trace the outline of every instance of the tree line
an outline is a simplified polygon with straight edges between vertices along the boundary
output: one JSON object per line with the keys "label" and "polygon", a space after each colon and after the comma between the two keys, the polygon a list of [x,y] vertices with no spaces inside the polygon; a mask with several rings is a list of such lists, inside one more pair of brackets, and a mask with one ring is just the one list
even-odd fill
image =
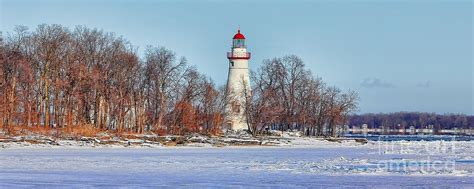
{"label": "tree line", "polygon": [[417,129],[425,128],[431,125],[435,130],[446,129],[451,129],[455,128],[462,129],[467,129],[474,128],[474,116],[469,116],[462,114],[446,114],[442,115],[434,113],[412,112],[397,112],[395,113],[385,113],[371,114],[351,115],[350,118],[349,124],[352,125],[360,126],[364,124],[368,124],[368,128],[378,128],[382,126],[390,127],[388,128],[393,129],[406,129],[413,125]]}
{"label": "tree line", "polygon": [[348,91],[346,94],[336,87],[327,85],[322,79],[314,76],[299,57],[293,55],[280,58],[276,58],[265,60],[259,69],[255,72],[251,72],[252,93],[245,99],[245,111],[247,115],[251,131],[255,133],[262,132],[266,129],[291,130],[298,130],[309,136],[338,136],[342,131],[340,126],[347,123],[349,114],[357,110],[357,104],[359,99],[358,94],[354,91]]}
{"label": "tree line", "polygon": [[[109,131],[142,133],[151,131],[160,134],[172,134],[181,135],[191,133],[218,134],[225,128],[225,112],[231,95],[227,94],[225,86],[218,86],[209,78],[197,71],[195,67],[189,65],[186,59],[163,47],[147,47],[143,57],[139,57],[135,46],[122,37],[101,30],[78,26],[71,30],[60,25],[48,25],[44,24],[31,31],[27,27],[19,26],[4,38],[0,34],[0,123],[3,130],[9,132],[17,128],[70,128],[87,126]],[[260,68],[251,75],[252,93],[246,96],[244,107],[248,119],[249,131],[253,134],[263,134],[266,129],[295,129],[303,131],[308,135],[336,135],[336,126],[347,122],[349,114],[357,109],[358,95],[353,91],[343,93],[340,89],[326,85],[320,78],[315,78],[305,66],[302,60],[296,56],[285,57],[265,60]]]}

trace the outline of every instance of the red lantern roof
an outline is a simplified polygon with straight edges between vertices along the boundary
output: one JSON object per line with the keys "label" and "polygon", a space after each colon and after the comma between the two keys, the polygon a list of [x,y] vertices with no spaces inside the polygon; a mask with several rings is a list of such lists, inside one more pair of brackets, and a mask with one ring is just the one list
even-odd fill
{"label": "red lantern roof", "polygon": [[233,39],[245,39],[244,35],[240,33],[240,29],[239,29],[237,34],[234,35]]}

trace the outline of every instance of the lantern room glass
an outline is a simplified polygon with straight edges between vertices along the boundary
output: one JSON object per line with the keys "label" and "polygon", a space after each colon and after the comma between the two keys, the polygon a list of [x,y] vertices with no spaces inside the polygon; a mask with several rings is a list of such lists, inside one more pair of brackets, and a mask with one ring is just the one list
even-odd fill
{"label": "lantern room glass", "polygon": [[245,48],[245,39],[233,39],[233,48]]}

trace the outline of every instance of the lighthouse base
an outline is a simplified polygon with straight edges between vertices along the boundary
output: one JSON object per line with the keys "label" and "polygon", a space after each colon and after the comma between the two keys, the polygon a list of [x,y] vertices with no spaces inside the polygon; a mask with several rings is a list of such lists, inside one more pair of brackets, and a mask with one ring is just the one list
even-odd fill
{"label": "lighthouse base", "polygon": [[230,129],[236,131],[248,130],[248,126],[246,122],[234,121],[230,121],[225,125],[227,125],[227,129]]}

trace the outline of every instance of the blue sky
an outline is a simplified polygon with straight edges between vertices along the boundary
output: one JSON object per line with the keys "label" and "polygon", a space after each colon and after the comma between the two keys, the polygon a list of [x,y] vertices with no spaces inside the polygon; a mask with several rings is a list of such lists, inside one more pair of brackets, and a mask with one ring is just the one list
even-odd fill
{"label": "blue sky", "polygon": [[229,1],[199,1],[169,0],[165,1],[103,0],[0,0],[0,31],[11,32],[16,25],[24,25],[33,30],[38,24],[61,24],[72,28],[77,25],[99,28],[127,38],[142,53],[147,45],[164,46],[187,58],[190,64],[195,65],[200,71],[213,78],[217,84],[224,84],[227,76],[227,65],[226,52],[230,49],[231,39],[239,25],[247,40],[247,46],[252,53],[251,69],[256,69],[264,59],[292,54],[300,56],[315,75],[322,77],[328,84],[337,86],[344,90],[352,89],[358,91],[361,97],[359,113],[374,112],[413,111],[474,114],[473,105],[473,22],[473,3],[469,0],[438,1],[404,0],[378,1],[374,0],[328,1],[253,1],[249,0]]}

